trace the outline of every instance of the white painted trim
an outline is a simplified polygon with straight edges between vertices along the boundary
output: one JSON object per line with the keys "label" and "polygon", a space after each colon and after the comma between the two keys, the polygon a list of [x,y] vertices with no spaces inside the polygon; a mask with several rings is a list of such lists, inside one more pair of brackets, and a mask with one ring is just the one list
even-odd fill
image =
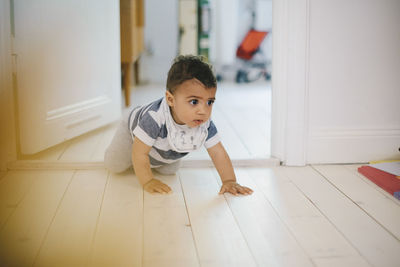
{"label": "white painted trim", "polygon": [[384,128],[386,129],[378,128],[363,128],[350,128],[346,129],[330,128],[317,128],[310,130],[310,138],[319,138],[323,139],[338,138],[354,138],[375,137],[395,137],[400,138],[400,128],[392,127],[394,128]]}
{"label": "white painted trim", "polygon": [[286,157],[285,152],[286,128],[285,130],[287,109],[287,71],[286,73],[287,64],[287,1],[285,0],[280,1],[276,0],[273,3],[273,23],[272,56],[272,106],[271,113],[272,111],[271,126],[271,155],[280,159],[284,164]]}
{"label": "white painted trim", "polygon": [[[266,167],[279,166],[280,164],[280,160],[275,158],[263,158],[261,159],[254,158],[250,159],[232,159],[232,164],[235,168],[244,167]],[[214,167],[213,161],[205,159],[207,160],[183,160],[182,163],[182,167],[185,168],[189,168],[210,167]]]}
{"label": "white painted trim", "polygon": [[83,170],[100,169],[104,169],[104,163],[99,161],[100,162],[69,162],[55,161],[33,160],[17,160],[19,161],[14,161],[7,164],[7,169],[10,170]]}
{"label": "white painted trim", "polygon": [[[89,161],[85,162],[65,161],[57,161],[35,160],[19,160],[11,162],[7,165],[8,170],[38,170],[42,169],[47,170],[69,170],[104,169],[105,167],[103,161]],[[233,167],[270,167],[277,166],[281,163],[278,159],[272,158],[268,158],[264,159],[246,159],[232,160]],[[182,160],[182,168],[199,168],[214,167],[214,166],[211,160]]]}
{"label": "white painted trim", "polygon": [[386,160],[398,158],[398,146],[394,146],[393,144],[400,144],[400,136],[385,135],[367,136],[352,135],[350,136],[342,136],[332,137],[334,136],[316,137],[310,138],[310,144],[308,148],[308,153],[307,164],[337,164],[341,163],[345,164],[352,163],[365,163],[376,160]]}
{"label": "white painted trim", "polygon": [[308,125],[308,81],[309,47],[309,0],[284,0],[273,2],[273,30],[274,34],[273,47],[273,57],[272,62],[273,66],[272,81],[272,143],[271,152],[272,156],[279,158],[285,165],[302,166],[306,164],[306,160]]}
{"label": "white painted trim", "polygon": [[[310,131],[307,163],[311,164],[354,163],[364,163],[373,160],[377,160],[392,159],[397,157],[400,144],[400,128],[390,127],[385,129],[377,128],[353,128],[349,129],[327,128],[314,129]],[[397,147],[392,144],[399,144]]]}

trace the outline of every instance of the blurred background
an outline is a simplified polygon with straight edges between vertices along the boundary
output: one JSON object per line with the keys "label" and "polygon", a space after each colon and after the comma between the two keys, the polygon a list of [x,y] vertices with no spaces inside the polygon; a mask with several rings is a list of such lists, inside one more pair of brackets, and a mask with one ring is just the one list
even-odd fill
{"label": "blurred background", "polygon": [[[400,54],[399,15],[400,5],[398,0],[304,1],[274,1],[273,6],[274,33],[271,33],[272,3],[267,0],[210,0],[206,1],[172,0],[70,0],[66,1],[36,0],[0,0],[0,135],[0,169],[6,169],[6,163],[59,145],[50,158],[61,159],[70,146],[67,142],[117,122],[122,113],[134,105],[162,96],[168,69],[174,57],[179,54],[195,53],[206,55],[214,66],[219,79],[214,117],[226,143],[231,142],[232,154],[251,158],[270,155],[271,128],[273,139],[272,155],[288,164],[365,162],[371,159],[384,159],[398,156],[399,122],[398,110]],[[79,152],[70,154],[72,159],[79,161],[84,153],[101,160],[102,152],[98,144],[102,143],[104,148],[113,132],[111,127],[109,134],[99,133],[105,139],[88,141],[93,150],[75,142]],[[271,74],[271,41],[274,45],[273,73]],[[271,103],[273,103],[273,118],[271,127]]]}
{"label": "blurred background", "polygon": [[154,0],[144,0],[145,4],[144,52],[140,59],[140,76],[143,81],[164,83],[172,59],[178,54],[201,54],[207,56],[215,68],[218,75],[225,80],[234,81],[238,65],[242,63],[236,55],[237,49],[251,29],[269,33],[260,44],[258,54],[262,54],[257,60],[264,64],[270,64],[272,45],[271,37],[272,21],[272,0],[167,0],[162,2]]}
{"label": "blurred background", "polygon": [[[3,138],[10,148],[4,154],[4,158],[51,160],[102,161],[103,153],[113,135],[118,120],[133,107],[162,97],[165,93],[165,85],[168,71],[174,58],[180,54],[204,55],[213,66],[219,82],[213,117],[219,128],[230,155],[235,159],[268,158],[270,154],[271,96],[271,56],[272,0],[118,0],[114,1],[82,0],[57,1],[1,0],[0,37],[2,58],[0,62],[5,84],[1,90],[5,100],[2,108],[12,115],[1,117],[8,126]],[[203,152],[194,157],[204,159],[209,157]]]}

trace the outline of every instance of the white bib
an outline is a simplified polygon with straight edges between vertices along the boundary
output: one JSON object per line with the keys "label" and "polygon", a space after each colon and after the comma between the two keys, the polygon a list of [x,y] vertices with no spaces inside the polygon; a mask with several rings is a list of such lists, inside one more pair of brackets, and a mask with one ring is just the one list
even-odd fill
{"label": "white bib", "polygon": [[170,108],[165,99],[164,100],[163,107],[166,120],[166,127],[168,132],[167,137],[169,143],[173,150],[180,153],[187,153],[199,149],[204,143],[208,135],[208,129],[210,122],[210,120],[202,124],[197,127],[191,128],[186,125],[180,125],[175,122],[171,114]]}

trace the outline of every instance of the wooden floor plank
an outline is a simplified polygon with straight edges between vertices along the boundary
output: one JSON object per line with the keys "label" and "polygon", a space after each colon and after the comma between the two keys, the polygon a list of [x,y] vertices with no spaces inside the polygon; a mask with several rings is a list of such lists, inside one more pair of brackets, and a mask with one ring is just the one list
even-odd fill
{"label": "wooden floor plank", "polygon": [[23,155],[18,159],[21,160],[38,160],[55,161],[59,160],[59,159],[67,147],[70,141],[65,141],[65,142],[49,148],[43,151],[30,155]]}
{"label": "wooden floor plank", "polygon": [[319,172],[342,192],[351,199],[354,203],[360,207],[372,217],[376,220],[386,229],[390,232],[400,241],[400,206],[397,205],[392,201],[361,180],[356,174],[350,171],[343,166],[339,165],[318,165],[312,167]]}
{"label": "wooden floor plank", "polygon": [[284,167],[277,167],[272,169],[262,168],[258,169],[254,168],[247,170],[251,178],[256,182],[257,186],[271,204],[281,219],[289,229],[298,242],[303,248],[315,264],[316,259],[326,258],[337,259],[338,262],[347,262],[349,258],[357,258],[365,264],[358,266],[368,266],[367,262],[365,262],[359,254],[337,230],[320,212],[308,198],[287,178],[279,171]]}
{"label": "wooden floor plank", "polygon": [[191,228],[179,179],[176,175],[166,176],[155,174],[157,178],[170,186],[173,191],[171,194],[164,195],[156,194],[144,193],[144,242],[143,267],[167,267],[171,266],[182,267],[199,266],[199,262],[197,256]]}
{"label": "wooden floor plank", "polygon": [[106,189],[100,215],[98,222],[89,265],[87,266],[142,266],[143,224],[143,190],[137,179],[132,171],[127,171],[121,174],[111,174]]}
{"label": "wooden floor plank", "polygon": [[9,218],[14,211],[30,189],[34,181],[34,177],[30,171],[10,171],[4,178],[0,180],[0,230],[2,229]]}
{"label": "wooden floor plank", "polygon": [[91,247],[99,214],[108,175],[108,172],[104,170],[96,170],[92,171],[77,171],[59,207],[35,262],[35,266],[85,266],[89,259]]}
{"label": "wooden floor plank", "polygon": [[219,112],[218,108],[215,108],[212,117],[218,130],[218,133],[225,148],[231,158],[239,159],[246,158],[250,158],[251,156],[248,150],[244,144],[240,136],[238,136],[234,128],[230,124],[227,119],[222,112]]}
{"label": "wooden floor plank", "polygon": [[314,259],[314,264],[319,267],[339,267],[337,266],[344,267],[355,267],[366,266],[370,266],[363,258],[356,256],[353,257],[351,256],[347,257],[333,258],[318,258]]}
{"label": "wooden floor plank", "polygon": [[50,225],[59,204],[73,175],[73,171],[33,171],[28,173],[33,177],[34,181],[31,188],[14,212],[3,229],[0,233],[0,266],[32,266],[41,244]]}
{"label": "wooden floor plank", "polygon": [[7,172],[8,171],[0,171],[0,180],[4,177],[6,176]]}
{"label": "wooden floor plank", "polygon": [[103,135],[104,127],[99,129],[89,132],[81,136],[75,138],[69,141],[65,150],[59,159],[61,161],[92,161],[92,157],[97,147],[101,140]]}
{"label": "wooden floor plank", "polygon": [[358,177],[364,182],[377,191],[385,197],[390,200],[395,204],[399,206],[400,206],[400,201],[383,189],[371,181],[363,175],[362,174],[358,172],[358,168],[364,165],[354,164],[350,164],[352,165],[344,165],[344,169],[345,168],[349,170]]}
{"label": "wooden floor plank", "polygon": [[[212,118],[215,123],[218,130],[218,133],[225,148],[231,158],[239,159],[243,159],[250,158],[251,156],[248,150],[244,144],[241,137],[237,133],[234,127],[230,125],[226,117],[218,108],[214,108],[213,111]],[[201,160],[206,159],[210,159],[210,158],[205,148],[201,148],[200,150],[189,154],[185,159],[191,159],[189,160],[199,159]]]}
{"label": "wooden floor plank", "polygon": [[268,157],[270,154],[270,134],[271,128],[270,124],[271,112],[271,88],[270,83],[263,81],[258,81],[250,84],[222,83],[219,87],[217,93],[217,99],[221,99],[224,101],[217,101],[216,109],[220,111],[232,127],[250,153],[251,157]]}
{"label": "wooden floor plank", "polygon": [[[236,169],[236,174],[238,182],[253,189],[254,193],[249,196],[236,197],[228,193],[224,194],[231,210],[256,260],[258,266],[314,266],[308,257],[305,252],[292,235],[271,205],[266,199],[249,176],[246,169]],[[220,186],[221,182],[216,171],[213,172]]]}
{"label": "wooden floor plank", "polygon": [[[232,127],[246,149],[249,153],[251,158],[264,158],[270,156],[270,141],[269,134],[267,135],[267,130],[262,131],[258,129],[260,125],[264,125],[267,129],[268,120],[266,115],[261,113],[256,108],[252,108],[250,112],[245,109],[241,110],[236,107],[227,107],[219,109],[219,110],[223,115]],[[251,120],[252,116],[258,119]],[[264,113],[267,113],[266,109],[264,108]],[[260,120],[262,120],[260,124]]]}
{"label": "wooden floor plank", "polygon": [[225,199],[222,195],[218,195],[219,187],[210,168],[209,169],[182,169],[178,172],[181,181],[196,245],[197,251],[201,266],[216,266],[220,267],[227,266],[256,266],[255,261],[245,240],[233,216]]}
{"label": "wooden floor plank", "polygon": [[131,100],[131,108],[135,107],[139,105],[143,105],[164,97],[166,89],[164,84],[158,83],[160,84],[145,84],[133,87],[132,89]]}
{"label": "wooden floor plank", "polygon": [[183,161],[188,160],[210,160],[210,158],[207,151],[205,147],[204,146],[198,150],[191,152],[186,156],[183,159]]}
{"label": "wooden floor plank", "polygon": [[310,167],[305,167],[301,168],[284,168],[286,174],[290,179],[318,208],[353,245],[369,263],[375,266],[398,266],[400,261],[400,242],[388,232],[372,218],[334,187],[323,177]]}

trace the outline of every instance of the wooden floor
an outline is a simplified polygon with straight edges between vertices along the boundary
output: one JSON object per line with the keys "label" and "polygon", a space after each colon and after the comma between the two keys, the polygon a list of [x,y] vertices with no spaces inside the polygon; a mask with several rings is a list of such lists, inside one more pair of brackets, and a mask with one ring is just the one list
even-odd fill
{"label": "wooden floor", "polygon": [[[235,160],[250,159],[270,159],[271,91],[270,83],[264,81],[260,81],[249,84],[221,83],[218,88],[216,96],[217,100],[215,104],[212,117],[216,124],[223,143],[231,158]],[[52,162],[56,161],[61,162],[100,162],[103,160],[104,152],[111,141],[119,122],[116,122],[73,139],[34,155],[26,155],[19,158],[22,160],[38,160]],[[165,88],[161,85],[150,84],[132,88],[132,107],[150,102],[162,97],[165,93]],[[208,160],[209,156],[204,148],[189,155],[184,159],[191,160]],[[132,108],[124,108],[123,113],[129,112]]]}
{"label": "wooden floor", "polygon": [[218,195],[220,182],[214,169],[208,168],[191,169],[183,168],[174,176],[156,176],[173,188],[173,193],[168,195],[152,195],[143,191],[132,171],[121,174],[111,174],[105,170],[47,170],[11,171],[0,173],[0,266],[185,266],[350,266],[400,266],[400,202],[371,183],[356,172],[357,166],[321,166],[258,168],[236,168],[239,182],[254,189],[254,195],[243,197],[235,197],[229,194]]}
{"label": "wooden floor", "polygon": [[[121,174],[111,174],[99,165],[90,170],[82,168],[27,170],[18,170],[18,164],[9,172],[0,172],[0,266],[183,266],[247,266],[400,266],[400,202],[357,173],[357,165],[338,165],[291,167],[235,168],[239,182],[252,188],[255,194],[244,197],[234,197],[228,194],[218,195],[220,181],[214,168],[182,168],[176,176],[156,176],[174,189],[170,195],[152,195],[143,191],[132,170]],[[247,158],[251,159],[268,158],[270,149],[270,110],[265,103],[270,103],[271,91],[264,84],[250,88],[226,84],[219,87],[213,116],[227,150],[233,160]],[[102,162],[104,151],[113,136],[117,122],[32,156],[23,157],[27,162],[44,161],[54,164],[60,162]],[[164,88],[151,85],[139,87],[133,95],[132,105],[145,103],[162,96]],[[193,161],[209,158],[204,150],[188,158]]]}

